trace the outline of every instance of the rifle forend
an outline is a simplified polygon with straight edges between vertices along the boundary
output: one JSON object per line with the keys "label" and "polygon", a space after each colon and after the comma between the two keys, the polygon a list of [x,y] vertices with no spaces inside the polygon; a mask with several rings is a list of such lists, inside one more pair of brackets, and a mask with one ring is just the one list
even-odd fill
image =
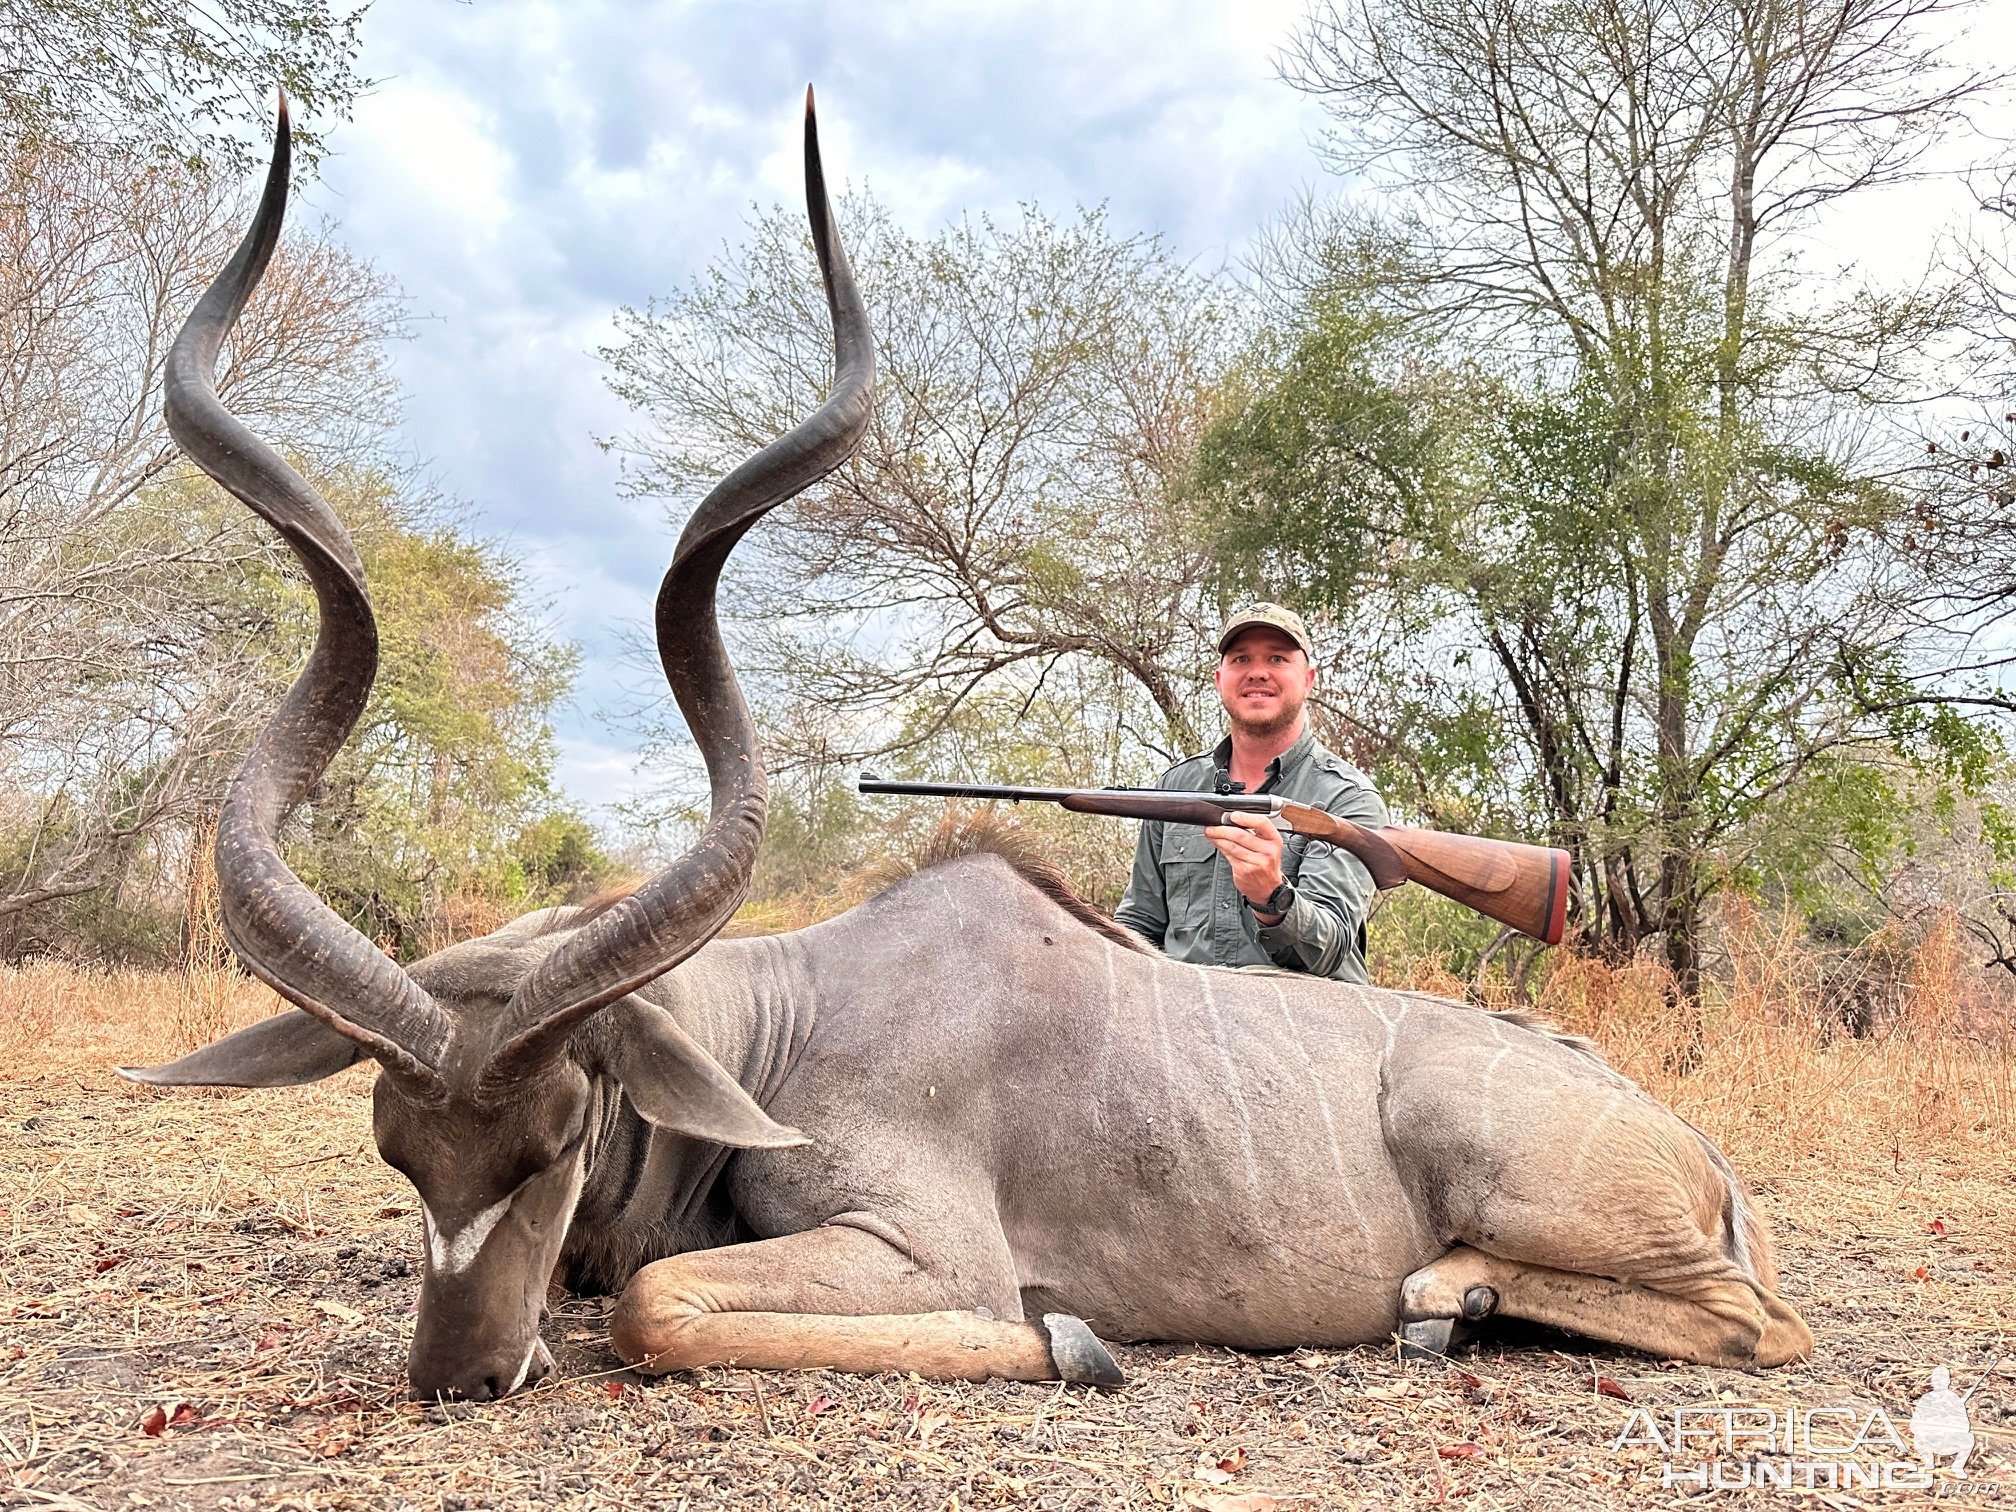
{"label": "rifle forend", "polygon": [[1334,843],[1364,863],[1376,886],[1384,890],[1412,881],[1552,946],[1564,933],[1570,859],[1566,851],[1486,838],[1399,827],[1370,829],[1316,808],[1264,794],[1219,794],[1136,788],[1079,789],[891,781],[863,772],[857,787],[863,793],[1050,802],[1076,812],[1203,826],[1226,824],[1234,812],[1267,814],[1280,828]]}

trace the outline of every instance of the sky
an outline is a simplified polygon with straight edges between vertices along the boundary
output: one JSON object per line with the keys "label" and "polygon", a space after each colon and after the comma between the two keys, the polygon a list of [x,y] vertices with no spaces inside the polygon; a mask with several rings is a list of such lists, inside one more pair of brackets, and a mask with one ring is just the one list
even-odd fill
{"label": "sky", "polygon": [[[407,396],[403,441],[433,484],[466,507],[469,527],[506,545],[525,565],[549,627],[584,653],[575,699],[558,717],[560,786],[594,818],[608,820],[612,802],[653,785],[622,717],[647,683],[623,650],[645,618],[677,532],[663,501],[622,497],[617,459],[597,443],[636,424],[607,388],[596,348],[612,340],[614,311],[681,287],[740,236],[755,206],[803,205],[798,155],[801,91],[816,84],[828,180],[868,188],[905,228],[925,236],[965,214],[1104,204],[1116,232],[1158,232],[1177,255],[1208,269],[1234,263],[1267,221],[1302,191],[1336,192],[1313,148],[1327,120],[1319,105],[1278,80],[1272,60],[1303,14],[1302,0],[1003,0],[999,3],[598,3],[594,0],[380,0],[365,20],[362,71],[379,82],[340,126],[306,205],[407,293],[414,332],[392,355]],[[1961,212],[1950,180],[1862,208],[1814,240],[1816,268],[1865,259],[1902,274],[1923,263],[1932,231]],[[1974,25],[1977,46],[2016,57],[2016,4],[1999,0]]]}

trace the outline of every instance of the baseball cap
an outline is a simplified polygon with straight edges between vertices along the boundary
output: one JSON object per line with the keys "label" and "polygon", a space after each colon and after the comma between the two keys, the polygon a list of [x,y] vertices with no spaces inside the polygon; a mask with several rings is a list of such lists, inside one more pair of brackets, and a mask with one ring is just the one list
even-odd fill
{"label": "baseball cap", "polygon": [[1240,608],[1226,620],[1217,639],[1218,652],[1222,656],[1229,643],[1244,630],[1259,626],[1274,628],[1289,636],[1313,662],[1314,657],[1312,641],[1302,618],[1292,610],[1275,603],[1259,602]]}

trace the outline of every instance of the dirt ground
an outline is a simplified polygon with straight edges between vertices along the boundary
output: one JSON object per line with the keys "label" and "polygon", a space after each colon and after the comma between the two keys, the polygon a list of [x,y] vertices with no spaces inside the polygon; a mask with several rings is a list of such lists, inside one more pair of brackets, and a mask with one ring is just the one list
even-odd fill
{"label": "dirt ground", "polygon": [[[105,1004],[103,992],[56,1008],[0,1051],[0,1505],[25,1507],[442,1508],[566,1505],[623,1507],[1194,1508],[1257,1512],[1273,1507],[2016,1506],[2016,1161],[1998,1128],[1751,1152],[1718,1129],[1775,1225],[1786,1296],[1811,1322],[1820,1348],[1810,1364],[1769,1374],[1677,1366],[1540,1332],[1491,1338],[1451,1367],[1401,1366],[1389,1347],[1257,1356],[1201,1347],[1119,1348],[1131,1383],[1121,1391],[719,1370],[649,1382],[624,1371],[606,1345],[607,1300],[559,1299],[545,1331],[561,1367],[545,1385],[502,1403],[444,1408],[404,1401],[403,1361],[417,1290],[420,1237],[414,1194],[371,1149],[366,1070],[288,1092],[156,1093],[115,1079],[119,1060],[158,1059],[161,1031],[142,1005]],[[1670,1437],[1675,1408],[1848,1408],[1814,1430],[1821,1454],[1880,1409],[1907,1440],[1912,1405],[1942,1363],[1968,1399],[1977,1445],[1963,1478],[1940,1469],[1924,1489],[1747,1489],[1661,1484],[1665,1466],[1692,1472],[1711,1453],[1725,1481],[1758,1473],[1744,1450],[1661,1455],[1637,1410]],[[1871,1442],[1847,1458],[1861,1471],[1896,1457]]]}

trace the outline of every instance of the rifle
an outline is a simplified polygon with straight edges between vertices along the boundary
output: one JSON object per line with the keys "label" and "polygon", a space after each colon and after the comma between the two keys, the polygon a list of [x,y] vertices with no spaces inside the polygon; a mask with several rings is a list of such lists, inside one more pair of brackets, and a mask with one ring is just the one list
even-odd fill
{"label": "rifle", "polygon": [[1564,928],[1571,858],[1563,850],[1470,836],[1399,827],[1370,829],[1320,809],[1265,794],[1220,794],[1122,787],[1084,789],[893,781],[863,771],[857,786],[861,793],[1051,802],[1074,812],[1204,826],[1230,824],[1230,813],[1265,814],[1281,829],[1338,845],[1365,865],[1377,888],[1388,889],[1412,881],[1552,946],[1560,941]]}

